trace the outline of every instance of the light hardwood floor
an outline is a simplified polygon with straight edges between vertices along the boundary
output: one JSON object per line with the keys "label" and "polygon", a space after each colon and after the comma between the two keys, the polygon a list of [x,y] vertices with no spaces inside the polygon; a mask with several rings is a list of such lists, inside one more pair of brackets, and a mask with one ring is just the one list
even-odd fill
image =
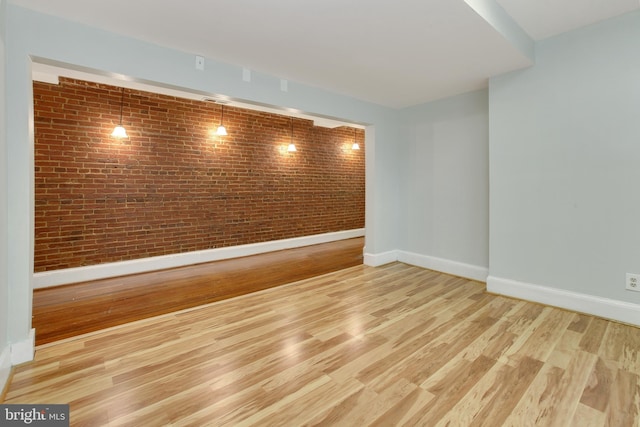
{"label": "light hardwood floor", "polygon": [[147,319],[75,339],[38,347],[35,361],[16,368],[5,403],[70,403],[72,425],[189,426],[299,426],[303,425],[376,426],[638,426],[640,422],[640,329],[559,309],[487,294],[484,284],[396,263],[377,268],[361,266],[177,313]]}

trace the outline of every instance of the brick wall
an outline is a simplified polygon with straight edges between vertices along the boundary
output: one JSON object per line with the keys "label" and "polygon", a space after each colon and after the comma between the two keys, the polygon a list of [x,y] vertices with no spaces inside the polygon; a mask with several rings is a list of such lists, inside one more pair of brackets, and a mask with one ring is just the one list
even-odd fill
{"label": "brick wall", "polygon": [[107,85],[62,78],[59,85],[34,82],[35,152],[35,272],[44,271],[275,240],[364,227],[364,130],[355,130],[361,151],[350,151],[355,129],[347,127],[332,129],[314,127],[312,121],[293,118],[293,138],[298,149],[297,153],[286,153],[291,127],[290,117],[224,106],[224,123],[229,135],[222,138],[214,135],[220,119],[221,105],[125,89],[123,121],[130,139],[118,140],[109,136],[119,118],[121,89]]}

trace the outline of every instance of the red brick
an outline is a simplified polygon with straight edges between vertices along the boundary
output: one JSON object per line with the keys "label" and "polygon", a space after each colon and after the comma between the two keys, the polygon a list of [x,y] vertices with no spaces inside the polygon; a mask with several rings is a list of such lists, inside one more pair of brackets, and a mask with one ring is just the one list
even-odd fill
{"label": "red brick", "polygon": [[214,135],[220,119],[220,105],[126,89],[124,95],[123,122],[131,138],[121,141],[110,138],[110,132],[119,120],[121,89],[103,84],[61,78],[59,85],[34,82],[36,211],[35,272],[260,242],[364,227],[364,134],[360,129],[355,132],[361,151],[351,152],[354,130],[346,127],[331,129],[315,127],[310,120],[294,119],[293,139],[299,150],[294,154],[282,153],[290,139],[291,122],[289,117],[226,106],[223,121],[230,135],[222,138]]}

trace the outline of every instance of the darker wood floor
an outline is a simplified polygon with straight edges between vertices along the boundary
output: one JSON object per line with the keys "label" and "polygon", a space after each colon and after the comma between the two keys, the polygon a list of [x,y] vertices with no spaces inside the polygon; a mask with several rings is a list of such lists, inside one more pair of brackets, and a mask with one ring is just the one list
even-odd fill
{"label": "darker wood floor", "polygon": [[281,285],[362,264],[364,237],[340,241],[185,267],[35,290],[33,297],[33,317],[32,324],[36,331],[36,346],[134,321],[197,306]]}

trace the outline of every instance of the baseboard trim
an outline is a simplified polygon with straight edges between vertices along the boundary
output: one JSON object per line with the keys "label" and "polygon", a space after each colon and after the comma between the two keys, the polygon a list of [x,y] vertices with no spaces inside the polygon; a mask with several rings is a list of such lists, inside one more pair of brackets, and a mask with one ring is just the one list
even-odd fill
{"label": "baseboard trim", "polygon": [[363,263],[368,266],[376,267],[398,261],[398,257],[396,249],[391,251],[383,252],[384,253],[374,254],[365,252],[363,256]]}
{"label": "baseboard trim", "polygon": [[15,343],[11,344],[10,349],[10,360],[12,365],[18,365],[27,362],[32,361],[34,357],[35,349],[35,329],[32,328],[29,332],[28,338],[22,341]]}
{"label": "baseboard trim", "polygon": [[487,291],[493,293],[549,305],[596,316],[633,325],[640,326],[640,305],[616,300],[542,286],[492,276],[488,276],[487,281]]}
{"label": "baseboard trim", "polygon": [[404,251],[398,251],[398,261],[408,264],[437,271],[478,281],[485,282],[489,273],[488,268],[483,267],[451,260]]}
{"label": "baseboard trim", "polygon": [[488,275],[488,268],[473,265],[451,260],[399,250],[394,250],[376,254],[364,252],[364,264],[373,267],[381,266],[393,262],[398,261],[403,263],[420,267],[470,279],[485,282]]}
{"label": "baseboard trim", "polygon": [[8,385],[8,381],[10,377],[12,365],[11,362],[11,351],[10,346],[7,345],[0,354],[0,402],[3,402],[4,393],[6,390]]}
{"label": "baseboard trim", "polygon": [[153,257],[135,260],[90,266],[35,273],[33,277],[33,283],[34,289],[43,288],[67,284],[147,272],[196,264],[252,255],[274,251],[301,247],[364,236],[365,229],[349,230],[281,240],[198,251],[180,254]]}

